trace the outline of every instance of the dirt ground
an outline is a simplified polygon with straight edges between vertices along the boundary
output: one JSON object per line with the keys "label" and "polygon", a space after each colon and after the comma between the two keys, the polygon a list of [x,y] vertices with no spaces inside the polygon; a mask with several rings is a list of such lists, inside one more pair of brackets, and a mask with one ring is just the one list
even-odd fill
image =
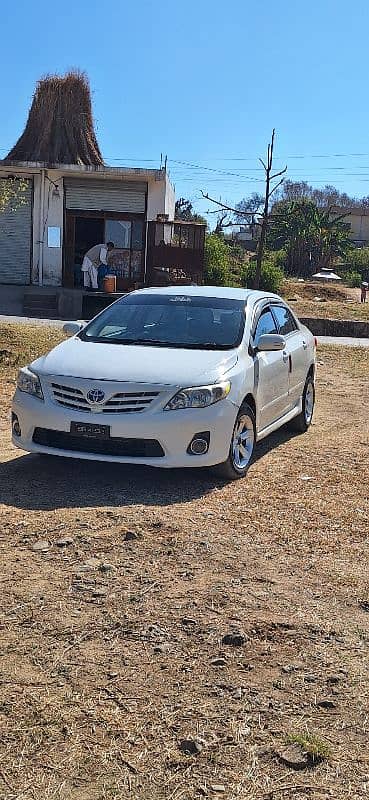
{"label": "dirt ground", "polygon": [[1,328],[0,337],[2,380],[0,479],[1,613],[0,685],[0,797],[4,800],[121,800],[193,800],[197,798],[256,800],[319,800],[326,798],[362,800],[369,792],[369,666],[368,489],[369,467],[369,353],[363,350],[324,347],[319,350],[318,402],[313,426],[307,434],[294,437],[284,430],[262,443],[246,480],[227,485],[218,484],[209,474],[195,471],[157,471],[73,460],[44,459],[19,453],[10,444],[8,414],[16,366],[25,356],[45,348],[55,332]]}
{"label": "dirt ground", "polygon": [[340,285],[339,286],[315,282],[300,283],[289,279],[283,285],[283,296],[299,317],[311,317],[369,321],[369,297],[365,304],[360,303],[360,289],[353,289]]}

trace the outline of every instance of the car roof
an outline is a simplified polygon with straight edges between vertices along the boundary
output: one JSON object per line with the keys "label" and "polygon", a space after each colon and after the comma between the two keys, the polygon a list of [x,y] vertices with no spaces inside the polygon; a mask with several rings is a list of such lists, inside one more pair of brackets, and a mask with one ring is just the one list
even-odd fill
{"label": "car roof", "polygon": [[226,299],[243,300],[247,302],[255,303],[259,300],[270,298],[280,300],[281,298],[274,294],[250,289],[245,289],[219,286],[198,286],[194,285],[182,286],[159,287],[148,287],[143,289],[137,290],[133,294],[137,292],[149,294],[170,295],[180,295],[184,294],[189,296],[222,298]]}

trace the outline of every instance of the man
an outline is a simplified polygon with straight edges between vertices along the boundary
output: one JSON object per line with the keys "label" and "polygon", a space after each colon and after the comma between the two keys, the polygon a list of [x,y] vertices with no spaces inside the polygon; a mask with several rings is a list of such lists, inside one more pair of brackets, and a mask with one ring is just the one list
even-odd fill
{"label": "man", "polygon": [[84,257],[81,270],[82,270],[84,282],[84,288],[88,289],[97,290],[102,288],[103,279],[108,271],[107,259],[108,255],[115,247],[114,243],[110,242],[106,244],[99,244],[95,245],[88,250]]}

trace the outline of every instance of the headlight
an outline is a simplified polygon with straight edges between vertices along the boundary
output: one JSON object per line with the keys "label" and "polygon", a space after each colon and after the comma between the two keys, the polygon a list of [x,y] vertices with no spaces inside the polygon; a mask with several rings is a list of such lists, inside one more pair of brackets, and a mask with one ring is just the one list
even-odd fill
{"label": "headlight", "polygon": [[179,410],[187,408],[202,408],[207,407],[227,397],[231,388],[230,380],[219,384],[209,386],[189,388],[180,390],[165,406],[165,410]]}
{"label": "headlight", "polygon": [[20,391],[25,392],[29,394],[37,397],[42,400],[44,399],[40,381],[37,375],[29,370],[28,368],[24,368],[19,371],[17,381],[17,386]]}

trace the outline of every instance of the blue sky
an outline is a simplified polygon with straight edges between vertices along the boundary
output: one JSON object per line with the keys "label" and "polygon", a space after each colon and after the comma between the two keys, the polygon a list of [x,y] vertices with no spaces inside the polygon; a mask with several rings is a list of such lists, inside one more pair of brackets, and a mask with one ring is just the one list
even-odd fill
{"label": "blue sky", "polygon": [[369,7],[367,0],[357,0],[351,5],[341,0],[268,0],[263,4],[235,0],[229,5],[218,0],[188,0],[184,3],[113,0],[106,4],[76,0],[53,4],[44,0],[10,2],[2,0],[1,89],[1,118],[0,155],[5,155],[23,130],[36,79],[47,72],[62,72],[73,66],[86,70],[90,78],[98,139],[108,164],[159,166],[161,153],[166,154],[177,196],[188,196],[203,213],[210,205],[199,198],[201,189],[232,204],[262,187],[258,156],[263,155],[273,125],[277,129],[276,166],[288,165],[288,177],[305,179],[318,186],[330,183],[353,195],[369,195],[369,61],[368,57]]}

